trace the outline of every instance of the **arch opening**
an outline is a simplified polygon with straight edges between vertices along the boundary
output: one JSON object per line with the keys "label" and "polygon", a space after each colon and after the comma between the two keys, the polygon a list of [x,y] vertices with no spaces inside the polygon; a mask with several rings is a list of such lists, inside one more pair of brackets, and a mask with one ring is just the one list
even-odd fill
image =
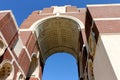
{"label": "arch opening", "polygon": [[0,40],[0,56],[2,56],[6,48],[4,41],[1,39]]}
{"label": "arch opening", "polygon": [[20,75],[18,80],[24,80],[24,78],[22,74]]}
{"label": "arch opening", "polygon": [[78,80],[79,76],[78,78],[78,69],[75,57],[74,57],[68,53],[64,52],[58,52],[60,53],[56,53],[48,58],[46,61],[44,69],[43,74],[42,80]]}
{"label": "arch opening", "polygon": [[40,23],[36,28],[35,31],[36,36],[38,41],[38,45],[40,49],[41,54],[44,61],[45,62],[48,57],[53,54],[57,52],[67,52],[71,54],[77,59],[77,58],[79,51],[79,44],[80,46],[79,39],[79,29],[80,25],[75,21],[71,19],[62,17],[55,17],[53,18],[47,19],[41,22]]}
{"label": "arch opening", "polygon": [[36,53],[33,53],[32,58],[31,56],[31,61],[29,69],[27,76],[27,80],[31,79],[29,78],[34,78],[39,76],[38,71],[39,71],[38,67],[39,69],[39,61],[37,60],[39,60]]}
{"label": "arch opening", "polygon": [[14,69],[12,65],[9,61],[4,60],[1,64],[0,67],[0,80],[9,80],[7,79],[12,80],[13,79],[14,73]]}
{"label": "arch opening", "polygon": [[16,80],[25,80],[25,79],[22,73],[20,72],[18,72],[17,75]]}

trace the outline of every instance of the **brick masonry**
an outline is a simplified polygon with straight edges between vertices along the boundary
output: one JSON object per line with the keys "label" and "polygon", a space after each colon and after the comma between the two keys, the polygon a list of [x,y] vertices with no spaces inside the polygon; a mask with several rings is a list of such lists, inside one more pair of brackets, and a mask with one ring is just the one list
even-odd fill
{"label": "brick masonry", "polygon": [[[81,24],[83,25],[78,25],[81,27],[85,27],[79,29],[79,36],[78,40],[80,44],[78,45],[79,49],[77,54],[71,54],[76,56],[77,55],[76,59],[78,62],[78,68],[80,74],[79,78],[86,80],[94,80],[95,77],[93,71],[93,66],[92,67],[89,65],[93,65],[94,58],[95,53],[97,44],[100,36],[101,34],[105,34],[109,33],[112,34],[116,33],[120,33],[120,17],[119,13],[120,9],[120,5],[91,5],[87,6],[87,8],[78,8],[74,6],[66,5],[68,6],[65,6],[59,7],[58,11],[62,8],[64,7],[65,11],[66,12],[59,12],[53,11],[55,10],[55,6],[49,7],[51,8],[44,8],[43,10],[39,11],[35,11],[30,14],[27,19],[24,20],[19,29],[18,28],[14,19],[13,15],[11,11],[1,11],[0,14],[0,41],[1,39],[0,46],[1,50],[0,55],[0,66],[4,66],[2,65],[6,64],[2,62],[8,61],[6,63],[10,63],[11,65],[9,66],[13,66],[11,72],[14,76],[13,77],[9,75],[3,79],[10,79],[17,80],[21,79],[36,80],[41,80],[42,78],[42,74],[44,66],[45,58],[44,59],[44,54],[41,53],[41,47],[39,44],[39,33],[37,37],[37,29],[36,31],[38,25],[37,21],[42,20],[44,20],[40,22],[43,22],[51,17],[51,18],[64,17],[74,21],[79,24],[83,23]],[[30,65],[37,59],[38,62],[37,67],[33,67],[33,69],[38,69],[38,70],[35,75],[31,72],[30,67]],[[32,75],[28,77],[28,73],[31,74]],[[52,12],[56,12],[57,13],[54,13]],[[77,22],[82,22],[80,23]],[[15,48],[20,48],[18,49]],[[64,50],[65,51],[68,49]]]}

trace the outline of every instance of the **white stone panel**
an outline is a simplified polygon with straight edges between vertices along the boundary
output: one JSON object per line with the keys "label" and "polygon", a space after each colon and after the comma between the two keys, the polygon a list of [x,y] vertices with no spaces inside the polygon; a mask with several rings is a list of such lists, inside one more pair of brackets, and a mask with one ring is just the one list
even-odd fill
{"label": "white stone panel", "polygon": [[103,42],[105,48],[108,56],[110,60],[112,66],[114,70],[115,74],[117,77],[117,79],[115,80],[120,80],[120,34],[115,34],[117,35],[114,34],[112,35],[102,35],[101,38]]}
{"label": "white stone panel", "polygon": [[55,6],[53,12],[54,13],[65,13],[66,11],[66,7],[64,6],[59,7]]}
{"label": "white stone panel", "polygon": [[23,45],[22,41],[19,37],[18,40],[16,43],[15,48],[14,46],[14,51],[17,56],[18,57],[19,57],[21,50],[22,52]]}
{"label": "white stone panel", "polygon": [[[99,38],[98,43],[96,48],[96,52],[94,57],[93,66],[93,71],[95,80],[120,80],[116,78],[117,75],[115,73],[113,67],[114,69],[113,64],[118,64],[116,62],[112,62],[110,58],[111,55],[109,54],[115,54],[113,55],[117,56],[115,52],[114,53],[110,51],[109,53],[107,50],[110,49],[111,46],[112,50],[114,50],[114,48],[118,47],[116,46],[113,47],[112,45],[109,45],[114,43],[114,40],[113,43],[111,39],[106,39],[108,40],[104,39],[109,37],[105,36],[103,37],[102,35],[102,41],[101,38]],[[120,66],[116,66],[116,67],[120,67]],[[113,58],[112,60],[114,61]],[[107,46],[108,45],[110,46]]]}

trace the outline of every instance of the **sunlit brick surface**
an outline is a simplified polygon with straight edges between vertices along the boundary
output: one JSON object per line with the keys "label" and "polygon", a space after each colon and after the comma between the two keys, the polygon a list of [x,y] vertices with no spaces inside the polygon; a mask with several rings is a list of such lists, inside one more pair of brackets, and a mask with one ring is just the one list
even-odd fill
{"label": "sunlit brick surface", "polygon": [[0,11],[0,80],[41,80],[42,78],[42,74],[44,67],[46,59],[50,56],[56,52],[68,52],[76,58],[76,60],[78,67],[79,78],[82,80],[120,80],[120,72],[119,65],[120,67],[119,58],[120,49],[119,51],[120,43],[119,44],[120,39],[120,17],[119,13],[120,9],[120,4],[105,4],[103,5],[88,5],[87,8],[78,8],[74,6],[67,5],[58,7],[59,6],[53,6],[49,8],[45,8],[42,10],[32,12],[24,21],[18,29],[18,27],[11,11]]}

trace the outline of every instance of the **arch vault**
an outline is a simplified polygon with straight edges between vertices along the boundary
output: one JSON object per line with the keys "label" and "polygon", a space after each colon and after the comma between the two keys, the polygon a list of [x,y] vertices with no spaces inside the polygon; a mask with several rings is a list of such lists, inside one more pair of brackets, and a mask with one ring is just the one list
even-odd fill
{"label": "arch vault", "polygon": [[53,6],[49,8],[46,8],[42,10],[35,11],[30,14],[27,19],[24,20],[19,29],[15,21],[15,19],[11,11],[0,11],[0,79],[2,80],[6,79],[19,80],[41,80],[46,59],[53,54],[57,52],[66,52],[70,54],[75,57],[77,63],[79,80],[119,80],[120,78],[119,60],[120,54],[119,56],[120,50],[120,34],[119,36],[120,30],[120,16],[118,11],[120,11],[120,4],[107,4],[103,5],[88,5],[87,8],[77,8],[74,6],[67,5],[58,7],[59,6]]}

